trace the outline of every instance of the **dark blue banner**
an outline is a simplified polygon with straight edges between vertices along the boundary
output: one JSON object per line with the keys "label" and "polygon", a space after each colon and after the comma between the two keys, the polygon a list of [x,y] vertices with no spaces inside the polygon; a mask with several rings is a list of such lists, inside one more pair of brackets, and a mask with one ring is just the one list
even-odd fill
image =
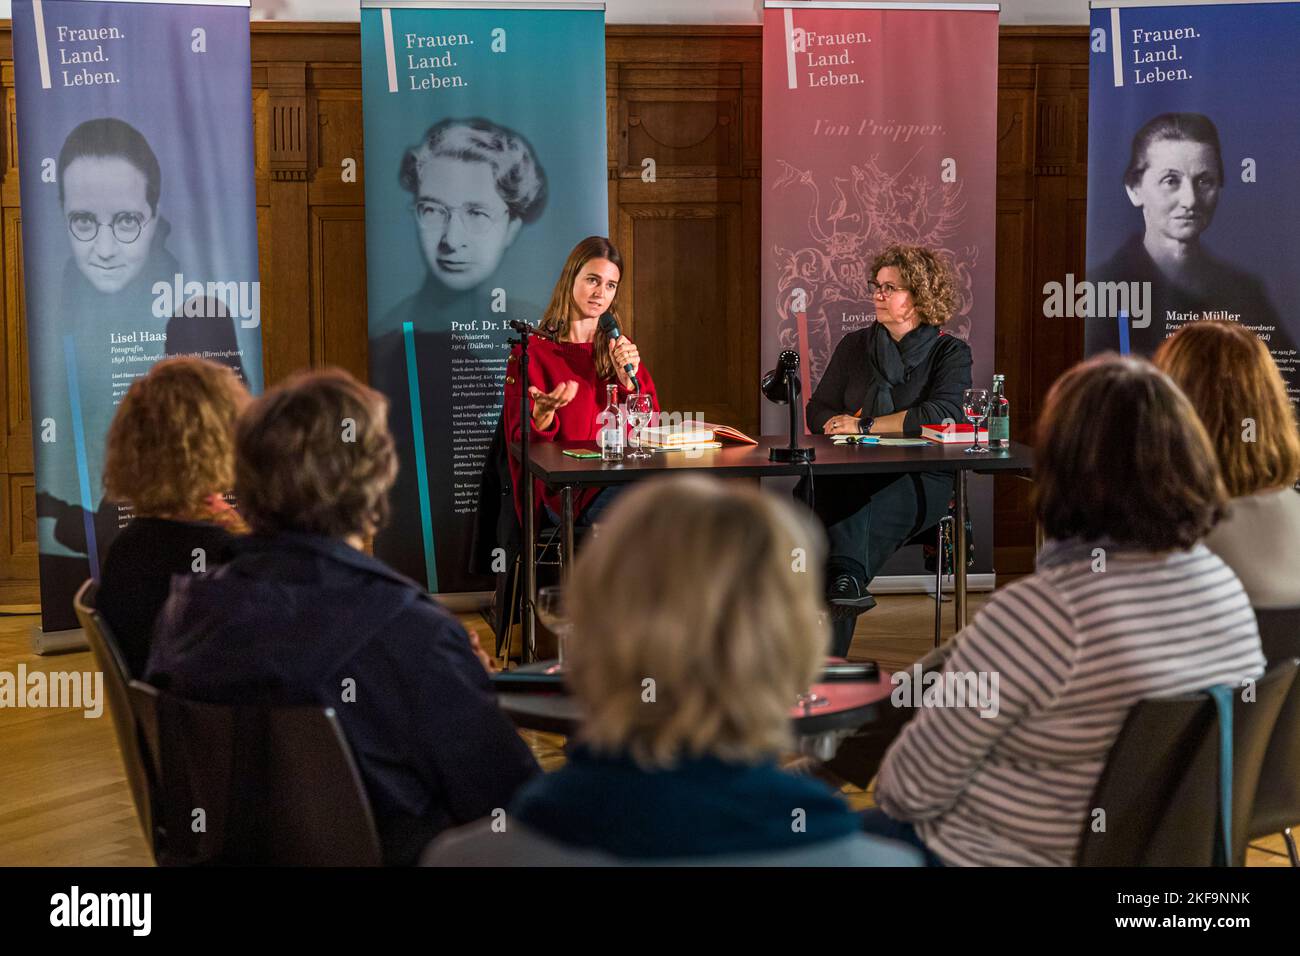
{"label": "dark blue banner", "polygon": [[82,581],[97,574],[108,544],[130,517],[129,509],[104,499],[102,479],[104,441],[117,405],[131,383],[165,355],[197,354],[234,367],[255,392],[261,388],[260,318],[247,2],[133,3],[100,0],[15,0],[13,14],[24,271],[38,515],[43,624],[45,631],[76,627],[70,599]]}
{"label": "dark blue banner", "polygon": [[1149,6],[1094,6],[1091,17],[1087,239],[1088,285],[1068,282],[1061,298],[1062,314],[1086,316],[1086,352],[1115,349],[1150,355],[1164,339],[1192,321],[1229,320],[1249,327],[1267,342],[1295,400],[1300,399],[1300,307],[1300,222],[1300,182],[1294,174],[1300,139],[1295,109],[1300,100],[1300,70],[1296,57],[1300,3],[1220,3]]}

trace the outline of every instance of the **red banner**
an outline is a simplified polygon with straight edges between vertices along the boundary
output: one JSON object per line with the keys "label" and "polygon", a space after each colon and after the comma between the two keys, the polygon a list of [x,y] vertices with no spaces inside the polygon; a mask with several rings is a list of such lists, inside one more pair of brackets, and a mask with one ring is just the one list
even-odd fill
{"label": "red banner", "polygon": [[[975,386],[991,387],[994,340],[994,286],[998,19],[997,8],[966,5],[799,3],[768,1],[764,19],[762,347],[763,369],[772,368],[780,349],[800,351],[805,400],[811,394],[841,336],[875,321],[875,309],[868,288],[870,261],[881,249],[896,243],[920,245],[945,252],[960,279],[960,306],[945,330],[966,340],[973,350]],[[977,526],[991,527],[991,493],[976,491],[974,481],[972,508]],[[764,433],[780,432],[785,411],[767,403],[763,411]],[[992,533],[977,535],[984,554]]]}

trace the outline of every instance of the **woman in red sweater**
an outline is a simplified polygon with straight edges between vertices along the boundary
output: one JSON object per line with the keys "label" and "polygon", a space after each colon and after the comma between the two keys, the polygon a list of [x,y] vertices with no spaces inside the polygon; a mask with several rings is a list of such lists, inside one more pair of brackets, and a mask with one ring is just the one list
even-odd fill
{"label": "woman in red sweater", "polygon": [[[625,334],[613,341],[599,327],[600,316],[607,311],[617,317],[616,305],[623,266],[622,256],[608,239],[596,235],[580,241],[569,254],[540,325],[559,341],[536,339],[529,346],[529,368],[531,408],[530,441],[575,445],[596,440],[599,429],[598,417],[606,405],[606,384],[617,384],[620,405],[634,390],[650,394],[655,413],[660,409],[652,378],[640,361],[638,350]],[[505,387],[504,409],[506,432],[511,442],[521,441],[519,351],[517,346],[510,355]],[[585,489],[575,494],[574,511],[578,524],[590,525],[620,486]],[[544,506],[556,521],[562,505],[558,493],[548,492],[539,480],[535,486],[535,501]],[[523,500],[520,463],[512,456],[510,463],[517,512],[522,520]],[[630,377],[624,367],[629,364],[634,372]]]}

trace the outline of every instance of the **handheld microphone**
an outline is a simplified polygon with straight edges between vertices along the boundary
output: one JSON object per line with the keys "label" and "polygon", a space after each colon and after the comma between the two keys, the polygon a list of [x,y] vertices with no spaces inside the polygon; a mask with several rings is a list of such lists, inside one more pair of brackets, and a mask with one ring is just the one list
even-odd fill
{"label": "handheld microphone", "polygon": [[541,328],[519,320],[509,320],[508,325],[514,330],[523,335],[533,335],[554,342],[558,341],[554,333],[549,332]]}
{"label": "handheld microphone", "polygon": [[[600,316],[599,323],[599,328],[604,331],[611,342],[615,341],[621,337],[621,330],[613,314],[607,311]],[[634,391],[639,390],[639,383],[635,376],[635,368],[630,362],[623,366],[628,377],[632,382]]]}

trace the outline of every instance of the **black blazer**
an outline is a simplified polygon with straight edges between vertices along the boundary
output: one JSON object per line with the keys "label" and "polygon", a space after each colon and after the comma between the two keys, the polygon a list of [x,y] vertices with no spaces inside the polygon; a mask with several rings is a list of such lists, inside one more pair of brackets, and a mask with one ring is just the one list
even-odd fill
{"label": "black blazer", "polygon": [[[921,362],[908,370],[905,379],[893,389],[895,409],[908,411],[904,421],[904,435],[919,436],[923,424],[939,423],[946,419],[964,421],[961,405],[964,390],[972,386],[972,354],[967,342],[942,332]],[[821,434],[828,419],[840,414],[856,414],[875,392],[878,383],[867,358],[872,325],[844,336],[837,345],[827,368],[807,405],[807,424],[812,432]]]}

